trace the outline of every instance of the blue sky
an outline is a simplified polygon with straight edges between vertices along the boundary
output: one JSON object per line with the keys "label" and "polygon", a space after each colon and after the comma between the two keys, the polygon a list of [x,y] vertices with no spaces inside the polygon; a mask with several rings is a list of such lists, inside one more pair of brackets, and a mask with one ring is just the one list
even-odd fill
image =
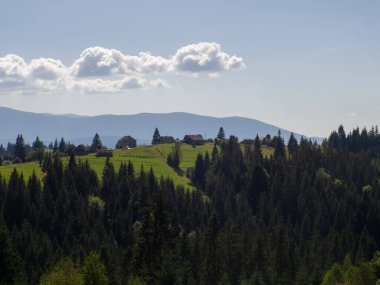
{"label": "blue sky", "polygon": [[166,112],[181,111],[216,116],[243,116],[257,119],[311,136],[326,136],[341,123],[348,129],[380,124],[380,1],[373,0],[257,1],[206,1],[144,1],[90,0],[41,1],[0,0],[0,105],[35,112],[68,113],[92,115],[109,113],[118,114],[131,114],[143,112]]}

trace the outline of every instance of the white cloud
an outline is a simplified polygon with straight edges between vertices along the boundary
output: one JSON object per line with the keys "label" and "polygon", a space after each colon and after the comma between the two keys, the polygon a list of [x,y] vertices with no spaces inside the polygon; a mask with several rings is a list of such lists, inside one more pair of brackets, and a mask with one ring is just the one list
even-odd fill
{"label": "white cloud", "polygon": [[74,63],[71,68],[73,75],[77,77],[102,76],[107,76],[120,73],[124,73],[125,68],[123,63],[124,55],[120,51],[113,49],[108,49],[101,47],[96,46],[85,49],[80,56]]}
{"label": "white cloud", "polygon": [[217,73],[222,71],[226,71],[236,69],[240,69],[245,68],[245,66],[242,58],[234,55],[230,55],[222,51],[220,45],[216,43],[200,42],[202,43],[188,45],[181,48],[177,50],[176,54],[172,58],[173,69],[182,72],[187,72],[196,73],[200,72]]}
{"label": "white cloud", "polygon": [[28,66],[29,72],[30,77],[38,79],[47,80],[54,80],[61,77],[65,75],[66,71],[66,68],[60,60],[58,60],[50,58],[41,58],[39,59],[33,59]]}
{"label": "white cloud", "polygon": [[141,88],[170,88],[170,84],[161,79],[147,79],[148,74],[153,74],[148,77],[158,74],[175,73],[186,74],[195,79],[200,73],[205,73],[212,77],[218,77],[220,72],[244,68],[245,66],[242,58],[234,55],[230,55],[222,51],[220,45],[216,43],[201,42],[197,44],[187,45],[177,50],[174,56],[169,57],[155,56],[148,52],[141,52],[136,55],[129,55],[115,49],[109,49],[97,46],[86,48],[71,66],[66,67],[59,59],[46,58],[32,59],[28,64],[21,56],[10,54],[0,58],[0,88],[16,91],[45,90],[79,91],[86,93],[108,93],[119,92],[126,89]]}
{"label": "white cloud", "polygon": [[148,52],[139,52],[138,56],[134,56],[126,55],[125,58],[125,63],[128,71],[132,72],[145,73],[150,73],[154,72],[158,73],[167,72],[170,65],[170,61],[160,56],[153,56]]}
{"label": "white cloud", "polygon": [[154,79],[156,80],[151,80],[149,81],[149,85],[156,88],[165,88],[169,89],[173,87],[169,84],[169,83],[162,79]]}
{"label": "white cloud", "polygon": [[9,54],[4,57],[0,57],[0,87],[7,89],[17,88],[23,86],[25,83],[25,78],[27,74],[27,65],[24,59],[14,54]]}
{"label": "white cloud", "polygon": [[135,77],[126,77],[118,82],[117,82],[115,86],[119,89],[121,90],[125,89],[144,88],[142,87],[146,86],[147,80],[143,78],[134,76]]}
{"label": "white cloud", "polygon": [[23,58],[17,55],[13,54],[9,54],[4,57],[0,57],[0,78],[21,78],[25,76],[26,74],[27,65]]}
{"label": "white cloud", "polygon": [[80,57],[76,60],[71,68],[73,75],[77,77],[106,76],[139,73],[162,72],[166,72],[170,64],[170,61],[160,56],[153,56],[147,52],[140,52],[137,56],[125,55],[121,52],[115,49],[108,49],[96,46],[88,48],[81,53]]}

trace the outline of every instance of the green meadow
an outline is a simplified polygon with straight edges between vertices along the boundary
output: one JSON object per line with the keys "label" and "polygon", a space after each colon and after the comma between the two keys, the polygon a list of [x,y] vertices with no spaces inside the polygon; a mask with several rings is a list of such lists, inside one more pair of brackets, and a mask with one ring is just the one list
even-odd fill
{"label": "green meadow", "polygon": [[[180,168],[183,173],[178,173],[172,168],[167,165],[166,160],[168,155],[172,150],[175,144],[165,144],[150,146],[138,146],[138,147],[126,150],[113,150],[113,156],[109,159],[114,165],[117,171],[121,163],[131,161],[137,174],[140,171],[141,165],[147,173],[151,167],[157,177],[170,177],[176,185],[181,185],[187,188],[191,188],[190,181],[186,176],[187,168],[194,167],[196,158],[199,153],[203,155],[207,152],[211,155],[213,147],[213,143],[208,143],[204,145],[194,147],[190,145],[182,143],[181,146],[181,153]],[[43,174],[40,167],[39,163],[35,162],[27,162],[29,163],[15,164],[0,167],[0,174],[7,180],[10,176],[13,170],[16,169],[18,173],[22,173],[26,180],[32,175],[33,171],[41,178]],[[90,154],[85,156],[80,156],[76,158],[77,160],[88,161],[90,165],[101,179],[106,157],[97,157],[96,154]],[[263,154],[267,156],[273,153],[273,149],[263,146]],[[62,162],[67,163],[69,157],[64,157]]]}
{"label": "green meadow", "polygon": [[7,180],[8,180],[14,170],[15,168],[19,174],[22,173],[26,181],[32,174],[34,170],[35,174],[36,173],[37,177],[42,177],[42,172],[40,166],[38,162],[26,162],[28,163],[12,164],[4,166],[0,166],[0,175],[6,179]]}

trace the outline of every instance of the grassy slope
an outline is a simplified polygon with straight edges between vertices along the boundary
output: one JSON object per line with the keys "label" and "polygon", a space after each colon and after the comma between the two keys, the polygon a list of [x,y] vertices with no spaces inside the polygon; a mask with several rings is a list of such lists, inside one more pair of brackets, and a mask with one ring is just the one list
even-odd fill
{"label": "grassy slope", "polygon": [[[171,151],[174,145],[175,144],[165,144],[167,145],[147,146],[141,146],[128,150],[115,150],[111,159],[111,161],[118,170],[120,163],[131,161],[135,168],[135,172],[139,172],[141,165],[143,166],[145,171],[149,171],[152,166],[154,172],[157,177],[163,176],[166,177],[170,177],[174,180],[175,184],[188,185],[189,180],[185,175],[180,176],[170,167],[166,163],[167,156]],[[194,165],[197,154],[200,153],[204,154],[207,150],[210,154],[214,145],[208,144],[194,148],[190,145],[182,144],[181,148],[182,156],[180,167],[185,173],[187,168]],[[87,159],[89,163],[99,176],[101,177],[106,158],[98,157],[94,154],[93,154],[78,158],[83,160]]]}
{"label": "grassy slope", "polygon": [[32,175],[32,174],[34,170],[38,178],[42,176],[42,172],[40,166],[38,162],[26,162],[28,163],[17,164],[13,164],[5,166],[0,166],[0,172],[1,176],[6,178],[7,181],[8,179],[15,168],[20,175],[21,172],[24,176],[26,180]]}
{"label": "grassy slope", "polygon": [[[183,144],[181,146],[181,155],[180,168],[185,173],[181,176],[165,163],[167,156],[173,148],[174,144],[169,144],[153,146],[141,146],[128,150],[114,150],[111,160],[117,171],[121,162],[127,162],[130,160],[133,164],[137,173],[139,172],[141,166],[142,164],[146,173],[152,167],[156,176],[171,177],[174,181],[175,184],[189,187],[189,180],[185,174],[187,169],[194,166],[196,157],[199,153],[205,154],[207,150],[211,156],[213,145],[209,143],[202,146],[192,147],[191,145]],[[31,162],[27,163],[5,166],[0,166],[0,172],[7,180],[15,167],[19,173],[23,173],[26,179],[32,174],[33,170],[36,172],[37,176],[41,177],[42,173],[38,163]],[[88,155],[79,157],[76,159],[84,160],[88,160],[90,165],[101,178],[106,157],[98,157],[94,154],[90,154]],[[269,155],[273,153],[273,149],[263,147],[263,155]],[[68,158],[63,158],[63,162],[67,162]]]}

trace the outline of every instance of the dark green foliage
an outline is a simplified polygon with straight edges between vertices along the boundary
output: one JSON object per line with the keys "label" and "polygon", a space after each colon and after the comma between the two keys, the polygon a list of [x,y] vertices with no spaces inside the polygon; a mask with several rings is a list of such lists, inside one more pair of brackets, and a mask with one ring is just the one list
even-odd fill
{"label": "dark green foliage", "polygon": [[62,137],[58,146],[58,151],[63,154],[66,154],[66,146],[67,146],[65,141],[63,137]]}
{"label": "dark green foliage", "polygon": [[0,216],[0,284],[5,285],[22,284],[23,278],[23,273],[21,269],[21,260],[14,248],[11,242],[8,231],[1,215]]}
{"label": "dark green foliage", "polygon": [[223,127],[220,127],[220,128],[217,135],[217,139],[220,140],[224,140],[225,138],[225,133]]}
{"label": "dark green foliage", "polygon": [[95,152],[103,147],[102,143],[98,134],[96,133],[93,139],[92,143],[90,147],[90,151],[94,153]]}
{"label": "dark green foliage", "polygon": [[283,138],[281,137],[281,133],[282,132],[278,131],[278,135],[272,139],[274,146],[274,157],[275,159],[284,158],[285,156],[285,146]]}
{"label": "dark green foliage", "polygon": [[160,134],[158,128],[156,128],[153,135],[152,141],[152,145],[154,145],[159,144],[160,140]]}
{"label": "dark green foliage", "polygon": [[173,149],[171,153],[170,152],[167,158],[167,164],[171,167],[175,169],[179,170],[179,166],[180,162],[181,154],[180,148],[181,144],[180,142],[176,142]]}
{"label": "dark green foliage", "polygon": [[291,133],[291,134],[288,141],[287,148],[288,146],[288,151],[290,155],[294,155],[297,150],[298,146],[298,142],[296,138],[295,138],[293,133]]}
{"label": "dark green foliage", "polygon": [[104,264],[103,263],[100,258],[99,254],[95,252],[91,252],[85,259],[84,261],[83,268],[83,273],[84,285],[108,285],[109,281],[106,273]]}
{"label": "dark green foliage", "polygon": [[25,143],[22,135],[18,135],[16,141],[14,149],[14,155],[15,157],[20,159],[23,163],[25,161],[26,153]]}
{"label": "dark green foliage", "polygon": [[33,174],[26,184],[23,177],[15,170],[7,183],[0,177],[0,226],[0,284],[43,284],[58,284],[55,278],[71,276],[81,284],[223,284],[316,284],[336,282],[351,284],[371,284],[380,277],[380,264],[378,256],[373,257],[380,246],[380,138],[375,128],[369,132],[356,130],[346,135],[341,127],[321,147],[303,138],[288,144],[289,156],[285,156],[285,146],[280,134],[268,140],[276,149],[273,157],[262,157],[261,142],[257,136],[252,146],[243,149],[234,135],[214,147],[212,155],[198,156],[191,175],[196,190],[189,191],[177,186],[167,177],[157,178],[151,169],[136,171],[131,163],[114,166],[107,158],[101,180],[86,162],[79,160],[71,153],[66,164],[62,162],[59,154],[45,153],[41,166],[44,173],[42,182]]}

